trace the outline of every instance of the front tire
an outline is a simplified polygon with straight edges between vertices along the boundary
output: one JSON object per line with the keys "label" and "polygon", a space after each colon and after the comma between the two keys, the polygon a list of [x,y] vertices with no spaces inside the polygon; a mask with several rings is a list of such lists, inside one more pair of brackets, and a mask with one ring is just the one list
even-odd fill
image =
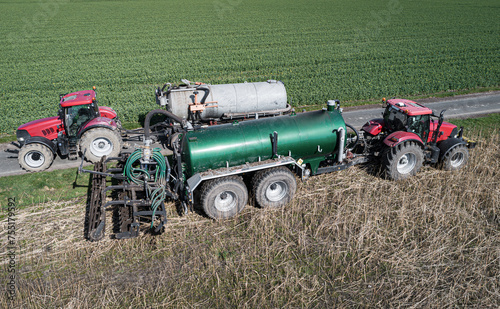
{"label": "front tire", "polygon": [[85,158],[92,163],[99,162],[103,156],[112,157],[118,156],[121,150],[122,146],[122,139],[117,132],[110,129],[102,128],[94,128],[84,133],[80,141],[80,150],[85,154]]}
{"label": "front tire", "polygon": [[233,176],[229,176],[208,181],[202,186],[201,200],[202,206],[206,214],[213,219],[226,219],[237,215],[244,207],[247,203],[248,199],[248,191],[241,177]]}
{"label": "front tire", "polygon": [[24,169],[29,172],[37,172],[42,171],[50,167],[54,159],[54,155],[52,151],[46,146],[42,144],[35,143],[29,144],[23,146],[19,152],[18,159],[20,166]]}
{"label": "front tire", "polygon": [[423,150],[417,143],[410,141],[408,142],[404,142],[393,147],[387,150],[384,155],[382,165],[386,177],[393,180],[399,180],[406,179],[417,174],[423,164]]}
{"label": "front tire", "polygon": [[253,179],[253,191],[257,204],[262,208],[276,208],[281,207],[289,203],[293,198],[296,191],[297,183],[294,175],[290,170],[285,167],[281,167],[277,168],[269,169],[256,173]]}
{"label": "front tire", "polygon": [[465,145],[458,145],[447,153],[441,160],[441,168],[448,171],[452,171],[459,170],[467,164],[469,157],[469,152]]}

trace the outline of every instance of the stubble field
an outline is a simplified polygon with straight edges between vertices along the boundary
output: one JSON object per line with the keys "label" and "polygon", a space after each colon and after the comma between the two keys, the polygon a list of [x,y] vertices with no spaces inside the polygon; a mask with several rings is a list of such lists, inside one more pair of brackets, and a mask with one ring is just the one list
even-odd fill
{"label": "stubble field", "polygon": [[[118,241],[109,237],[113,232],[113,210],[107,212],[107,236],[102,242],[92,243],[84,240],[85,197],[63,202],[48,202],[17,210],[16,216],[17,266],[16,296],[13,302],[0,297],[0,307],[29,308],[187,308],[255,308],[396,307],[415,308],[498,307],[500,296],[499,276],[500,246],[500,152],[498,124],[492,135],[476,132],[468,135],[480,141],[480,146],[472,151],[470,164],[460,172],[451,173],[428,167],[409,180],[397,182],[384,180],[370,172],[370,168],[354,167],[341,172],[314,177],[299,185],[296,197],[291,204],[281,210],[269,211],[249,206],[237,217],[224,221],[213,221],[198,213],[180,217],[170,203],[166,232],[160,236],[142,235],[138,238]],[[2,268],[7,269],[7,247],[0,249]],[[8,231],[5,217],[0,226],[0,238],[5,239]]]}

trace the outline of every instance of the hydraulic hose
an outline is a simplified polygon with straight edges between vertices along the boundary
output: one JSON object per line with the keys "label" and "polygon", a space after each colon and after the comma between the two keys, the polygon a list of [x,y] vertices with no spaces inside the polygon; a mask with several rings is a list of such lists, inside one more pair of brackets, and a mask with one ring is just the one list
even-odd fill
{"label": "hydraulic hose", "polygon": [[157,110],[150,111],[146,116],[145,121],[145,125],[144,130],[145,140],[149,140],[151,132],[150,131],[150,122],[152,117],[156,114],[161,114],[165,115],[176,122],[180,123],[184,128],[183,119],[168,111],[160,109],[155,109]]}
{"label": "hydraulic hose", "polygon": [[358,144],[359,138],[359,134],[358,132],[353,126],[346,123],[345,125],[354,131],[356,135],[356,139],[354,143],[350,148],[350,149],[354,149],[354,147]]}

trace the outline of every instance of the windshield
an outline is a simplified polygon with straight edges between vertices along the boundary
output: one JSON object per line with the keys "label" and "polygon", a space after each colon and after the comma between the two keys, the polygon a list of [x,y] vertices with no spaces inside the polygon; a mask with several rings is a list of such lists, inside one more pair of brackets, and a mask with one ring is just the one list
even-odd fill
{"label": "windshield", "polygon": [[397,131],[406,130],[407,118],[407,116],[398,109],[391,106],[388,106],[385,111],[384,114],[384,121],[390,132],[391,131]]}
{"label": "windshield", "polygon": [[82,125],[86,124],[90,120],[96,118],[98,115],[98,110],[96,104],[87,104],[85,105],[80,105],[68,107],[65,110],[65,121],[67,133],[68,136],[75,136]]}

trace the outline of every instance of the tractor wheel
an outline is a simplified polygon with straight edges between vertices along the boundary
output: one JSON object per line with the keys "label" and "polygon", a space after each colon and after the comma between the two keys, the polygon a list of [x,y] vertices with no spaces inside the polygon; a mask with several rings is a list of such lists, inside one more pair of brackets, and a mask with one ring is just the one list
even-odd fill
{"label": "tractor wheel", "polygon": [[52,163],[54,159],[54,155],[52,151],[46,146],[42,144],[36,143],[32,143],[23,146],[19,152],[18,159],[20,166],[24,169],[29,172],[37,172],[42,171],[48,168]]}
{"label": "tractor wheel", "polygon": [[257,204],[262,208],[274,208],[281,207],[289,203],[293,198],[296,190],[297,184],[294,174],[286,167],[280,167],[278,168],[268,169],[256,173],[253,179],[253,191]]}
{"label": "tractor wheel", "polygon": [[382,159],[382,166],[386,177],[393,180],[400,180],[408,178],[415,175],[419,171],[423,164],[423,151],[421,147],[414,142],[409,141],[397,145],[387,150]]}
{"label": "tractor wheel", "polygon": [[82,153],[85,153],[85,158],[89,161],[93,163],[100,161],[101,157],[105,156],[110,157],[116,157],[120,153],[122,146],[122,139],[118,132],[105,128],[94,128],[84,133],[80,141],[80,149]]}
{"label": "tractor wheel", "polygon": [[469,156],[469,152],[465,145],[458,145],[446,154],[442,159],[440,163],[441,168],[448,171],[452,171],[460,169],[467,164]]}
{"label": "tractor wheel", "polygon": [[208,181],[203,185],[200,199],[205,213],[210,217],[214,219],[224,219],[232,217],[238,214],[244,207],[247,203],[248,199],[248,191],[241,177],[233,176],[221,178]]}

